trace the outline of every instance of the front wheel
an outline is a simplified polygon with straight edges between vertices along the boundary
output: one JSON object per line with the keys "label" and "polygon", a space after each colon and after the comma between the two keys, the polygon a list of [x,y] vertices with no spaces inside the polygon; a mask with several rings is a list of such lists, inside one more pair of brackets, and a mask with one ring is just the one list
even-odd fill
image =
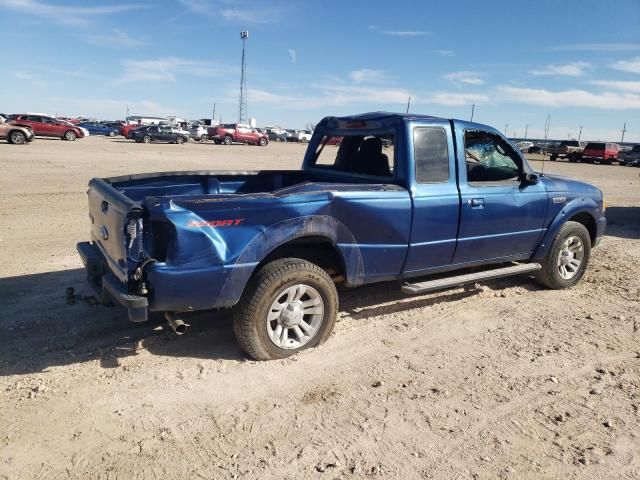
{"label": "front wheel", "polygon": [[551,155],[550,157],[550,161],[556,161],[558,157],[554,155]]}
{"label": "front wheel", "polygon": [[286,258],[273,261],[261,268],[248,284],[235,312],[234,331],[241,348],[251,357],[257,360],[267,360],[285,358],[305,349],[315,347],[322,343],[330,336],[335,324],[338,308],[338,295],[334,284],[327,272],[318,266],[305,260],[294,258]]}
{"label": "front wheel", "polygon": [[266,146],[267,144],[267,139],[263,137],[261,139],[260,137],[259,144],[261,146]]}
{"label": "front wheel", "polygon": [[142,139],[142,142],[145,143],[150,143],[151,141],[151,137],[149,135],[145,135]]}
{"label": "front wheel", "polygon": [[203,143],[207,143],[208,139],[208,136],[206,135],[202,135],[200,138],[200,142]]}
{"label": "front wheel", "polygon": [[226,145],[231,145],[233,141],[231,136],[225,136],[224,139],[223,143]]}
{"label": "front wheel", "polygon": [[545,258],[541,263],[543,268],[536,274],[536,280],[543,285],[552,289],[562,289],[574,286],[583,276],[589,261],[591,248],[591,239],[588,231],[585,226],[577,222],[569,221],[562,226]]}
{"label": "front wheel", "polygon": [[12,132],[11,132],[9,136],[9,143],[14,144],[22,144],[26,143],[26,135],[22,132],[17,130]]}
{"label": "front wheel", "polygon": [[67,131],[66,131],[63,138],[68,141],[75,141],[77,137],[76,133],[74,131],[70,130],[69,130]]}
{"label": "front wheel", "polygon": [[184,142],[184,138],[180,136],[179,135],[176,139],[176,144],[183,144]]}
{"label": "front wheel", "polygon": [[115,131],[110,131],[109,134],[110,137],[115,137],[116,133]]}

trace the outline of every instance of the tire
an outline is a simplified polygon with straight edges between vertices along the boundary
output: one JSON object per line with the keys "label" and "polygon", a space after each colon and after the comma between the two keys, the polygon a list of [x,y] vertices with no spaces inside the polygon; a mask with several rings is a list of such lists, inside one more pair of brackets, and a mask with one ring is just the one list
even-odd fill
{"label": "tire", "polygon": [[550,157],[550,161],[556,161],[558,157],[554,155],[551,155]]}
{"label": "tire", "polygon": [[260,137],[259,143],[258,141],[259,146],[266,146],[268,142],[266,141],[268,140],[263,137],[261,139]]}
{"label": "tire", "polygon": [[304,137],[300,139],[300,143],[306,144],[307,142],[308,144],[308,141],[306,137]]}
{"label": "tire", "polygon": [[[325,341],[330,335],[334,327],[338,310],[338,295],[335,285],[327,273],[322,268],[308,261],[296,258],[285,258],[268,263],[257,272],[249,282],[235,311],[234,322],[234,331],[240,347],[251,357],[256,360],[268,360],[285,358],[293,355],[304,349],[316,347]],[[313,313],[306,313],[298,307],[305,302],[315,302],[305,308]],[[305,334],[312,327],[312,333],[307,339]],[[278,309],[273,306],[287,304],[284,308]],[[269,315],[274,317],[268,320]],[[281,336],[285,332],[286,337]]]}
{"label": "tire", "polygon": [[142,142],[145,143],[150,143],[151,141],[151,137],[149,135],[145,135],[144,137],[143,135]]}
{"label": "tire", "polygon": [[75,141],[77,137],[77,135],[74,131],[70,130],[69,130],[64,133],[63,139],[69,141]]}
{"label": "tire", "polygon": [[206,135],[202,135],[200,138],[200,142],[203,143],[207,143],[208,139],[208,136]]}
{"label": "tire", "polygon": [[577,154],[573,153],[568,156],[568,158],[569,162],[574,163],[578,162],[578,158]]}
{"label": "tire", "polygon": [[276,143],[277,141],[278,143],[283,141],[284,140],[280,137],[276,137],[275,139]]}
{"label": "tire", "polygon": [[231,145],[233,142],[233,140],[231,136],[225,136],[223,141],[224,145]]}
{"label": "tire", "polygon": [[184,140],[185,139],[181,136],[177,136],[176,139],[176,144],[181,144],[185,143]]}
{"label": "tire", "polygon": [[116,132],[114,131],[110,131],[109,134],[110,137],[114,137],[116,136]]}
{"label": "tire", "polygon": [[[568,221],[561,228],[554,240],[552,245],[543,261],[541,262],[542,268],[535,276],[537,282],[551,289],[560,289],[569,288],[577,284],[584,274],[589,261],[591,249],[591,239],[588,231],[585,226],[578,222]],[[564,263],[568,258],[566,252],[570,252],[572,260],[577,260],[580,253],[579,264],[574,271],[570,271],[565,264],[565,271],[572,274],[570,278],[566,278],[561,272],[561,267],[560,263]],[[575,238],[579,239],[579,244],[574,241]]]}
{"label": "tire", "polygon": [[26,136],[22,131],[16,130],[12,130],[9,134],[7,138],[9,143],[18,145],[25,144],[26,142]]}

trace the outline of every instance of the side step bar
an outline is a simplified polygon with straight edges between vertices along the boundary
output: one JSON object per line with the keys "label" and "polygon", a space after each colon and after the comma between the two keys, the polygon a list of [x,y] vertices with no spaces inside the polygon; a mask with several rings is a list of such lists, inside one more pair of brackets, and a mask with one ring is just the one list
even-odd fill
{"label": "side step bar", "polygon": [[522,274],[535,272],[541,270],[541,265],[538,263],[527,263],[477,272],[448,277],[416,283],[405,283],[402,287],[402,292],[408,295],[422,294],[428,292],[460,286],[471,283]]}

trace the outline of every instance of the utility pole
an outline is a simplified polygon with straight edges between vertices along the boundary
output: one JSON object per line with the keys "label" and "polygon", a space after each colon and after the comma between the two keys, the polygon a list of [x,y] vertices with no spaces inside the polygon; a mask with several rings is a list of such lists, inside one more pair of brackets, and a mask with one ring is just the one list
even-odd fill
{"label": "utility pole", "polygon": [[406,112],[408,115],[410,106],[411,99],[410,95],[408,98],[408,100]]}
{"label": "utility pole", "polygon": [[130,115],[129,105],[127,103],[126,108],[126,114],[125,121],[127,120]]}
{"label": "utility pole", "polygon": [[505,124],[505,127],[504,132],[505,136],[508,136],[508,124],[509,123]]}
{"label": "utility pole", "polygon": [[621,143],[625,142],[624,141],[624,137],[627,130],[626,129],[626,121],[623,126],[623,128],[621,134]]}
{"label": "utility pole", "polygon": [[581,139],[581,136],[583,128],[582,124],[579,128],[579,134],[578,141],[582,140]]}
{"label": "utility pole", "polygon": [[472,104],[471,114],[470,121],[472,122],[473,120],[475,108],[475,104]]}
{"label": "utility pole", "polygon": [[527,124],[525,128],[525,131],[524,140],[526,140],[528,135],[528,129],[529,125]]}
{"label": "utility pole", "polygon": [[216,104],[215,102],[213,105],[212,115],[211,119],[212,117],[212,126],[215,120]]}
{"label": "utility pole", "polygon": [[238,119],[238,123],[247,123],[247,108],[246,63],[246,42],[249,37],[249,32],[245,30],[240,32],[240,37],[242,40],[242,53],[241,68],[240,91]]}
{"label": "utility pole", "polygon": [[542,169],[541,173],[544,174],[544,166],[547,152],[548,144],[547,139],[548,141],[548,137],[550,126],[550,116],[549,113],[545,122],[544,135],[544,145],[542,164]]}

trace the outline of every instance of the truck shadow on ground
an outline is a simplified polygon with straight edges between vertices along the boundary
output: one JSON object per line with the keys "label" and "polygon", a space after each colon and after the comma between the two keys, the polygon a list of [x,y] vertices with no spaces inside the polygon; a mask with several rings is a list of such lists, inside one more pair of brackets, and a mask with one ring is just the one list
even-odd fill
{"label": "truck shadow on ground", "polygon": [[[233,335],[231,310],[200,312],[182,317],[191,325],[186,335],[179,337],[172,332],[161,315],[152,315],[148,322],[137,324],[129,322],[125,311],[121,308],[90,304],[90,288],[85,284],[83,269],[68,270],[0,279],[0,304],[4,305],[0,321],[0,334],[3,338],[0,353],[0,376],[18,375],[44,371],[50,367],[97,361],[104,368],[117,368],[124,357],[136,356],[143,348],[154,355],[237,361],[244,361],[248,359],[238,346]],[[473,287],[415,297],[407,297],[401,293],[398,281],[361,287],[357,289],[340,288],[341,316],[347,315],[357,321],[364,321],[373,317],[446,302],[453,302],[476,295],[481,291]],[[538,288],[526,279],[506,279],[490,283],[495,288],[522,284],[529,289]],[[78,295],[74,303],[69,304],[64,291],[72,286]]]}
{"label": "truck shadow on ground", "polygon": [[607,236],[612,236],[631,239],[640,239],[640,206],[626,206],[624,207],[610,207],[606,209],[607,226],[606,233]]}

